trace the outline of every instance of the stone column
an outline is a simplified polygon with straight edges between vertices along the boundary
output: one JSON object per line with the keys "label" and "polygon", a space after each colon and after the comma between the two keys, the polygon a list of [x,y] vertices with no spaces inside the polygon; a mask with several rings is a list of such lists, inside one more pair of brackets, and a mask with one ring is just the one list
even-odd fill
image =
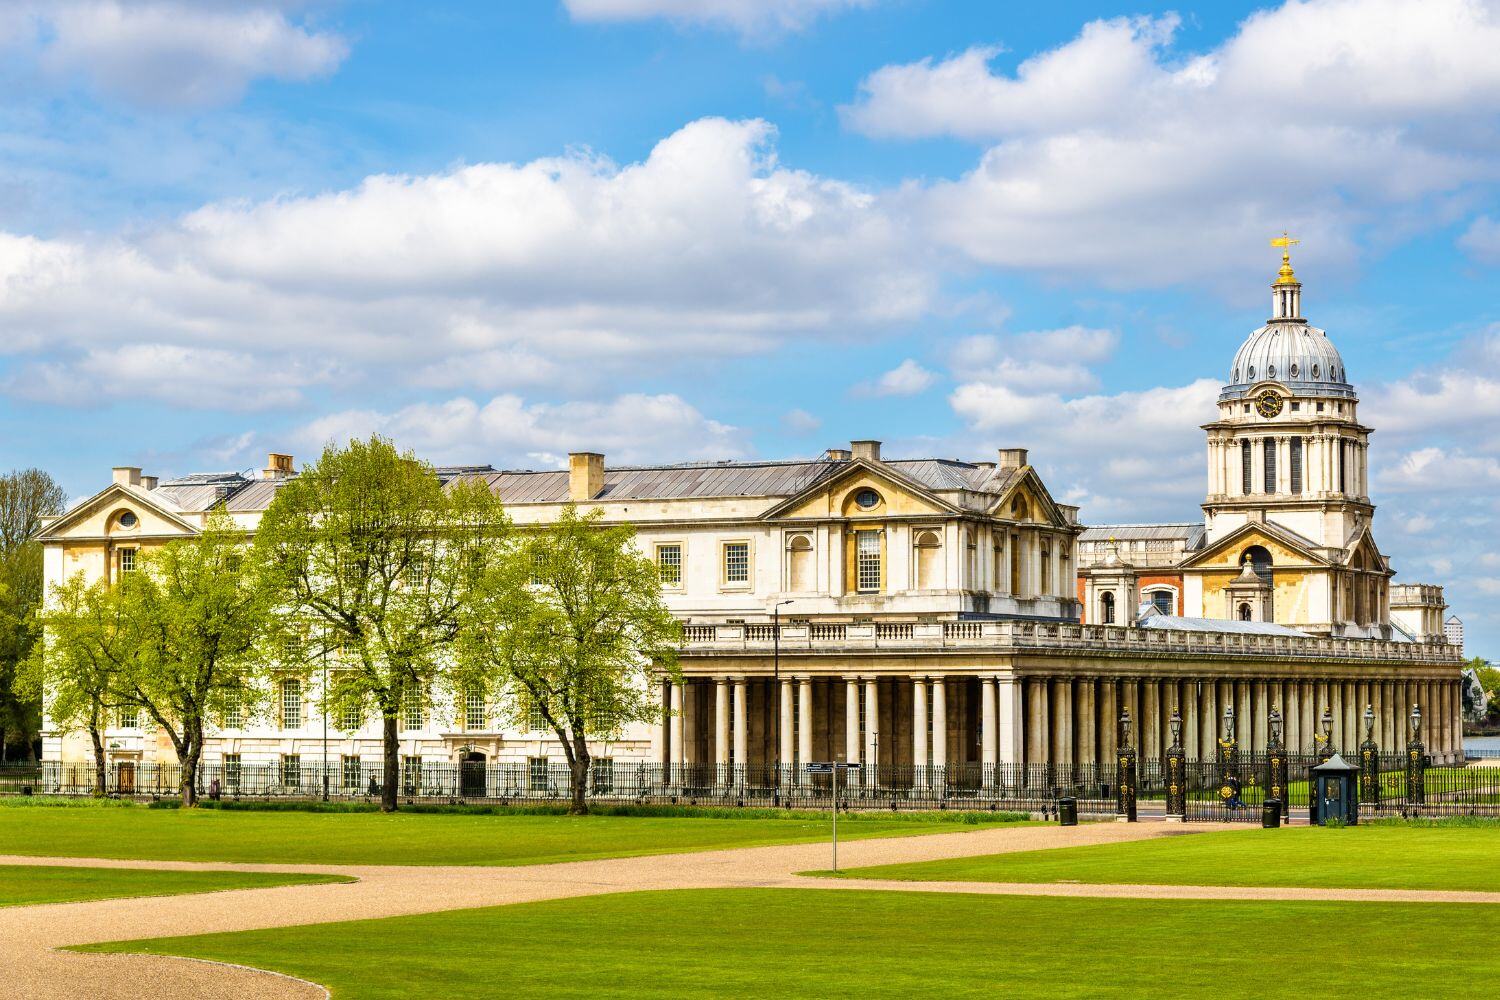
{"label": "stone column", "polygon": [[683,724],[684,682],[674,682],[671,687],[670,696],[670,706],[671,716],[669,746],[669,756],[671,763],[671,781],[676,784],[683,780],[683,766],[685,762],[683,744]]}
{"label": "stone column", "polygon": [[1044,765],[1051,762],[1051,744],[1049,728],[1050,709],[1048,694],[1048,681],[1044,678],[1030,677],[1025,682],[1029,697],[1027,729],[1027,765]]}
{"label": "stone column", "polygon": [[790,679],[781,679],[779,686],[779,744],[777,748],[777,754],[782,773],[777,776],[778,783],[784,783],[794,755],[795,740],[794,705],[794,693]]}
{"label": "stone column", "polygon": [[946,678],[942,675],[933,676],[932,701],[931,758],[937,784],[943,784],[946,765],[948,744],[947,717]]}
{"label": "stone column", "polygon": [[860,692],[858,678],[848,677],[845,679],[846,697],[846,721],[845,760],[850,763],[859,763],[863,760],[859,721]]}
{"label": "stone column", "polygon": [[813,708],[813,690],[811,677],[798,677],[798,755],[799,765],[797,776],[798,784],[807,784],[807,767],[813,755],[813,733],[814,729]]}
{"label": "stone column", "polygon": [[743,784],[748,774],[748,733],[747,682],[745,677],[735,677],[733,681],[733,770],[736,784]]}
{"label": "stone column", "polygon": [[650,730],[650,752],[652,764],[661,765],[667,761],[667,743],[670,721],[666,707],[664,681],[655,680],[656,692],[656,719]]}
{"label": "stone column", "polygon": [[1317,703],[1317,684],[1312,681],[1305,681],[1300,684],[1301,714],[1301,722],[1303,745],[1298,749],[1302,752],[1310,752],[1314,743],[1314,739],[1319,731],[1318,724],[1321,708]]}
{"label": "stone column", "polygon": [[1359,743],[1363,740],[1362,724],[1359,719],[1362,706],[1358,704],[1358,694],[1356,686],[1353,681],[1343,681],[1343,692],[1345,746],[1349,751],[1357,753]]}
{"label": "stone column", "polygon": [[1191,679],[1177,683],[1179,698],[1179,710],[1184,721],[1184,740],[1183,745],[1187,758],[1201,758],[1200,727],[1200,710],[1198,686],[1197,681]]}
{"label": "stone column", "polygon": [[1270,707],[1268,695],[1268,683],[1263,679],[1257,679],[1250,683],[1252,688],[1251,697],[1252,705],[1250,710],[1254,719],[1252,740],[1250,746],[1252,752],[1262,752],[1266,750],[1268,734],[1268,722]]}
{"label": "stone column", "polygon": [[1073,761],[1072,746],[1072,727],[1071,716],[1072,700],[1071,681],[1058,679],[1052,682],[1052,695],[1054,722],[1052,736],[1052,747],[1051,762],[1058,767],[1071,767]]}
{"label": "stone column", "polygon": [[715,761],[717,773],[716,780],[719,784],[727,780],[727,766],[730,762],[731,751],[730,742],[730,697],[728,680],[724,677],[715,678]]}
{"label": "stone column", "polygon": [[[1099,762],[1112,765],[1118,748],[1119,723],[1121,699],[1116,696],[1121,684],[1114,678],[1104,678],[1099,683],[1099,702],[1098,706],[1099,734],[1096,755]],[[1138,734],[1141,722],[1136,712],[1132,710],[1131,717]],[[1128,697],[1122,700],[1128,705]],[[1133,681],[1125,683],[1133,686]]]}
{"label": "stone column", "polygon": [[1078,746],[1077,755],[1078,763],[1086,765],[1097,764],[1096,681],[1090,677],[1079,680],[1077,687],[1078,695],[1075,712],[1075,728],[1078,733]]}
{"label": "stone column", "polygon": [[1200,722],[1200,743],[1199,758],[1206,760],[1214,760],[1217,752],[1217,738],[1220,728],[1217,683],[1210,679],[1202,684],[1200,707],[1202,718]]}
{"label": "stone column", "polygon": [[928,740],[929,732],[928,709],[928,689],[926,676],[915,676],[913,680],[913,719],[912,724],[913,746],[913,781],[915,786],[923,786],[926,782],[926,769],[928,765]]}
{"label": "stone column", "polygon": [[1145,760],[1154,760],[1161,755],[1162,719],[1171,711],[1162,707],[1161,694],[1162,682],[1156,679],[1147,679],[1144,686],[1145,701],[1138,729],[1140,733],[1139,748]]}
{"label": "stone column", "polygon": [[864,770],[867,787],[872,788],[878,787],[879,747],[879,690],[878,679],[872,676],[864,677],[865,691],[866,731],[865,737]]}
{"label": "stone column", "polygon": [[1023,724],[1019,681],[1011,675],[997,677],[998,765],[1018,765],[1024,757],[1022,743]]}
{"label": "stone column", "polygon": [[981,730],[980,735],[982,782],[983,787],[992,787],[994,783],[994,773],[998,758],[997,749],[997,730],[996,687],[994,676],[985,676],[980,679],[980,689],[981,709],[980,716]]}

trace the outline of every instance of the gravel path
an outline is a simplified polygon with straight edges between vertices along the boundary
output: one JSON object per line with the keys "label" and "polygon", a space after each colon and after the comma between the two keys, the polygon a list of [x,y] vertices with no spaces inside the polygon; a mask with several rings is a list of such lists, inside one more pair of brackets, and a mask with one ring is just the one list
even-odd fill
{"label": "gravel path", "polygon": [[[1500,902],[1500,894],[1367,890],[1278,889],[1187,886],[909,882],[828,879],[800,876],[795,872],[828,868],[828,844],[812,844],[516,867],[466,867],[271,865],[13,857],[0,855],[0,863],[134,868],[335,873],[357,877],[356,883],[298,886],[0,909],[0,970],[5,970],[5,995],[33,998],[308,998],[326,995],[320,986],[255,970],[160,957],[73,954],[56,948],[95,942],[309,924],[639,890],[738,887],[771,887],[1153,898],[1370,900]],[[854,867],[1183,835],[1215,827],[1100,823],[1068,828],[1040,826],[858,841],[840,844],[840,865]]]}

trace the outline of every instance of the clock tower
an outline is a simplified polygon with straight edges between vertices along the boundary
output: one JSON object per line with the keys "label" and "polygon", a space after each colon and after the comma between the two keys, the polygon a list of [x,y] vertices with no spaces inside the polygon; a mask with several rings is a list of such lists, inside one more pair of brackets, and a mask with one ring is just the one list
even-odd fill
{"label": "clock tower", "polygon": [[1368,443],[1371,429],[1358,422],[1358,399],[1339,353],[1325,333],[1301,316],[1301,286],[1292,269],[1289,250],[1297,241],[1285,236],[1271,242],[1282,249],[1281,267],[1273,284],[1273,312],[1266,324],[1252,332],[1237,351],[1218,403],[1218,419],[1206,425],[1208,470],[1203,552],[1220,549],[1235,577],[1216,585],[1204,579],[1199,588],[1185,581],[1185,590],[1199,590],[1204,616],[1266,620],[1340,634],[1356,634],[1388,624],[1388,568],[1369,534],[1374,508],[1368,496]]}

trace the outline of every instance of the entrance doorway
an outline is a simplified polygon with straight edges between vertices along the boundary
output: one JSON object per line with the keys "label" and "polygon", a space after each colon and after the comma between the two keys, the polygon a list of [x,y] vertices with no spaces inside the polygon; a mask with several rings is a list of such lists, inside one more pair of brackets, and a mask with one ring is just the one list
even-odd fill
{"label": "entrance doorway", "polygon": [[476,751],[467,751],[460,756],[460,789],[462,797],[484,797],[486,793],[486,769],[487,759],[484,753]]}
{"label": "entrance doorway", "polygon": [[116,789],[119,794],[134,794],[136,787],[136,767],[134,761],[117,761],[115,765],[116,773]]}

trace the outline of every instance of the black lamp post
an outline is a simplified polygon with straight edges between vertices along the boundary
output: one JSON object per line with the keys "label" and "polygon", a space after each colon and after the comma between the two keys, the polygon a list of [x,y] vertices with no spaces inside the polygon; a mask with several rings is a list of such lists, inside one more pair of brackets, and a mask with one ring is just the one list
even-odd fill
{"label": "black lamp post", "polygon": [[1119,722],[1121,733],[1121,745],[1127,748],[1131,746],[1131,732],[1132,722],[1128,706],[1122,709]]}
{"label": "black lamp post", "polygon": [[774,757],[775,764],[773,782],[773,806],[779,804],[779,792],[781,781],[781,727],[782,707],[786,697],[781,687],[779,673],[779,638],[780,634],[779,617],[779,608],[794,602],[790,600],[784,600],[772,605],[773,619],[773,668],[774,688],[777,701],[775,714]]}
{"label": "black lamp post", "polygon": [[1375,716],[1372,705],[1367,703],[1367,706],[1363,715],[1366,741],[1373,741],[1373,732],[1375,721]]}
{"label": "black lamp post", "polygon": [[1331,746],[1331,736],[1333,725],[1333,720],[1330,708],[1325,706],[1320,722],[1326,742]]}
{"label": "black lamp post", "polygon": [[1419,705],[1414,704],[1411,713],[1411,731],[1413,741],[1420,740],[1420,731],[1422,715]]}
{"label": "black lamp post", "polygon": [[1172,740],[1172,748],[1181,748],[1181,734],[1183,722],[1179,709],[1175,706],[1169,719],[1169,724]]}
{"label": "black lamp post", "polygon": [[1268,716],[1270,748],[1280,748],[1283,737],[1283,718],[1278,708],[1273,706]]}
{"label": "black lamp post", "polygon": [[1234,706],[1231,704],[1225,707],[1223,718],[1224,724],[1224,737],[1226,741],[1232,743],[1235,739],[1235,713]]}

